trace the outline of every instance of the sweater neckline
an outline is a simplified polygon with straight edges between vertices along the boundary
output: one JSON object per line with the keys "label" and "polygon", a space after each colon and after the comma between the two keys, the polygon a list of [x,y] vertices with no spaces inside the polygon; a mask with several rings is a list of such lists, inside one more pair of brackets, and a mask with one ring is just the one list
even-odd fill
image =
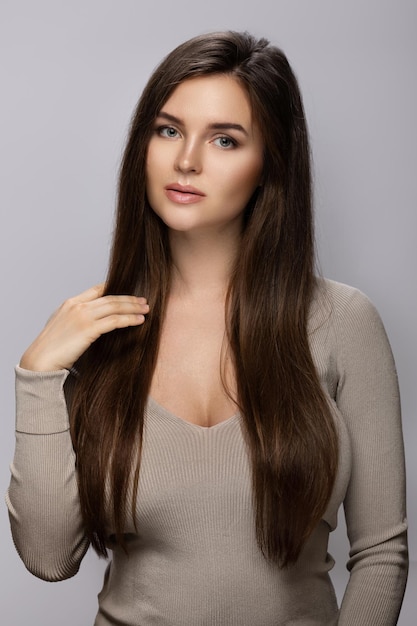
{"label": "sweater neckline", "polygon": [[189,421],[173,413],[156,401],[152,396],[148,396],[148,409],[151,414],[157,415],[183,425],[187,428],[199,430],[203,432],[218,430],[227,425],[235,422],[240,421],[241,415],[239,411],[235,412],[234,414],[222,421],[211,426],[202,426]]}

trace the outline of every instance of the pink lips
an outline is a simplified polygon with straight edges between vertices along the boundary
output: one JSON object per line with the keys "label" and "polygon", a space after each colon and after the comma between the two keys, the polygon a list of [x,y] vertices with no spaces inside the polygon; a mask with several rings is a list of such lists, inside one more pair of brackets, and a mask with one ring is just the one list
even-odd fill
{"label": "pink lips", "polygon": [[181,204],[190,204],[198,202],[202,200],[206,196],[203,192],[196,188],[190,185],[181,185],[177,183],[165,185],[165,192],[168,198],[172,201]]}

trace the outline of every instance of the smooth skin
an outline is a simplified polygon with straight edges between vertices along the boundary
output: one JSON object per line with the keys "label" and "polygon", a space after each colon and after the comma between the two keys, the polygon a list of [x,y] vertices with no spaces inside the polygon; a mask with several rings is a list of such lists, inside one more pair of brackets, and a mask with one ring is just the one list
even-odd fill
{"label": "smooth skin", "polygon": [[[246,93],[237,80],[230,76],[216,75],[190,79],[178,86],[164,105],[155,123],[148,150],[147,167],[147,195],[153,209],[169,228],[170,246],[173,263],[172,283],[161,338],[157,361],[150,392],[154,400],[184,420],[207,428],[224,421],[236,413],[236,388],[233,364],[230,358],[225,332],[225,298],[232,268],[239,251],[244,209],[262,179],[264,145]],[[187,185],[203,195],[188,203]],[[221,375],[222,370],[230,394],[226,394]],[[184,198],[177,196],[178,188],[185,187]]]}
{"label": "smooth skin", "polygon": [[103,296],[104,285],[97,285],[64,302],[48,321],[44,329],[22,356],[19,366],[27,370],[40,371],[53,371],[70,368],[95,340],[103,334],[119,328],[138,325],[142,324],[149,309],[145,298],[130,296]]}
{"label": "smooth skin", "polygon": [[[225,75],[215,75],[189,79],[178,86],[162,108],[155,122],[147,153],[147,197],[152,208],[170,229],[171,234],[182,234],[181,240],[204,234],[206,238],[220,237],[235,241],[240,238],[243,212],[256,187],[260,184],[263,167],[263,142],[257,125],[254,121],[248,97],[236,79]],[[189,185],[197,193],[186,193]],[[175,187],[184,187],[185,193],[180,193]]]}
{"label": "smooth skin", "polygon": [[[186,421],[205,427],[213,426],[227,419],[236,412],[234,371],[225,336],[225,299],[231,270],[239,250],[244,210],[256,188],[261,184],[263,165],[263,142],[246,93],[237,80],[229,76],[215,75],[190,79],[180,84],[166,102],[155,122],[147,153],[146,176],[146,190],[150,205],[168,227],[173,268],[172,281],[150,395],[160,404]],[[103,296],[103,286],[97,286],[65,302],[51,318],[40,335],[24,354],[20,364],[22,368],[38,371],[52,371],[70,367],[99,336],[114,329],[143,324],[149,309],[145,299],[132,296]],[[229,393],[225,392],[221,375],[222,369]]]}

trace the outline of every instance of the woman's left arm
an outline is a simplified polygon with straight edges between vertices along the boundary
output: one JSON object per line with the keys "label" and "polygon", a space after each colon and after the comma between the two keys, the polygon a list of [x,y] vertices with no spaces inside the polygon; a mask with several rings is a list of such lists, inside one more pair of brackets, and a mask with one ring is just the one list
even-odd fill
{"label": "woman's left arm", "polygon": [[344,504],[350,548],[350,557],[347,565],[350,577],[340,611],[339,626],[394,626],[397,622],[406,585],[408,566],[404,455],[397,376],[391,351],[381,319],[371,302],[360,291],[352,290],[337,316],[337,335],[340,342],[339,349],[341,377],[338,384],[337,404],[346,422],[352,446],[352,473]]}

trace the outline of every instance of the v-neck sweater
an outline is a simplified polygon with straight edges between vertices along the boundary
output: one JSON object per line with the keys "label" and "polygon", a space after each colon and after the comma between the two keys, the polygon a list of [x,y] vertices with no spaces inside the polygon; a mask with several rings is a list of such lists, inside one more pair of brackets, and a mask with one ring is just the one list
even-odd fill
{"label": "v-neck sweater", "polygon": [[[331,404],[340,446],[338,473],[330,503],[295,566],[283,569],[265,559],[256,543],[250,461],[240,413],[209,428],[187,422],[149,398],[145,414],[141,469],[134,520],[128,520],[125,530],[128,554],[113,543],[113,528],[108,528],[108,543],[113,552],[100,594],[95,626],[334,626],[393,626],[397,622],[407,575],[407,561],[403,447],[399,409],[399,397],[394,362],[380,317],[366,296],[353,288],[330,281],[320,281],[311,309],[309,328],[311,352],[323,386]],[[60,580],[75,574],[88,547],[79,508],[75,456],[71,441],[65,393],[69,372],[32,373],[17,367],[16,449],[7,499],[15,544],[28,569],[45,580]],[[343,503],[351,549],[348,562],[350,580],[339,610],[329,573],[334,563],[328,552],[328,533],[336,527],[338,510]]]}

